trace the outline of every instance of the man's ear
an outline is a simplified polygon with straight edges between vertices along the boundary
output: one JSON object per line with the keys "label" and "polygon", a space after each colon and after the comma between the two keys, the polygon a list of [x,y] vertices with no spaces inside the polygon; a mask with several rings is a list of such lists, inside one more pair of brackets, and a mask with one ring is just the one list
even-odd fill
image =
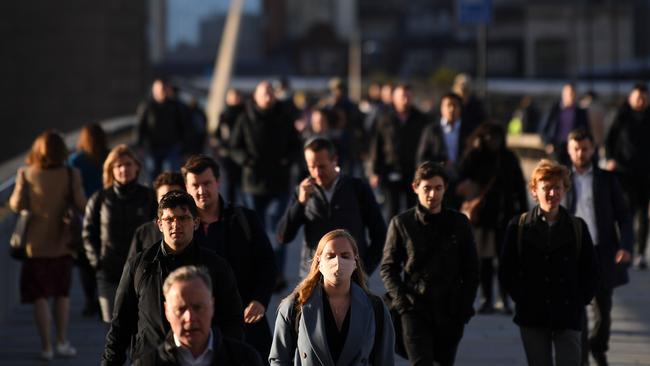
{"label": "man's ear", "polygon": [[418,185],[414,183],[411,183],[411,186],[414,193],[416,194],[418,193],[417,191]]}
{"label": "man's ear", "polygon": [[162,221],[158,218],[157,217],[156,222],[157,226],[160,232],[162,233],[163,231],[163,226]]}
{"label": "man's ear", "polygon": [[197,217],[193,219],[194,225],[194,231],[196,231],[199,227],[200,223],[200,219]]}

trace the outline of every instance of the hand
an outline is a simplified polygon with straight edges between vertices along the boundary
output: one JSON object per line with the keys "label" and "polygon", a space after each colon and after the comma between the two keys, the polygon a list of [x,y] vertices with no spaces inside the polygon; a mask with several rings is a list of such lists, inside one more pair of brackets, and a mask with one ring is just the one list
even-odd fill
{"label": "hand", "polygon": [[307,177],[309,178],[306,178],[301,182],[299,186],[299,190],[298,199],[299,203],[304,205],[308,200],[315,188],[315,183],[313,178],[311,177]]}
{"label": "hand", "polygon": [[609,171],[615,171],[617,167],[617,163],[616,160],[610,159],[606,161],[606,164],[605,169]]}
{"label": "hand", "polygon": [[631,259],[631,255],[630,252],[624,249],[619,249],[616,254],[615,258],[615,262],[618,263],[629,263]]}
{"label": "hand", "polygon": [[262,319],[265,313],[265,307],[259,302],[253,299],[249,304],[244,311],[244,319],[245,323],[250,324],[256,323]]}
{"label": "hand", "polygon": [[379,185],[379,176],[375,174],[372,174],[370,177],[369,182],[372,188],[377,188]]}

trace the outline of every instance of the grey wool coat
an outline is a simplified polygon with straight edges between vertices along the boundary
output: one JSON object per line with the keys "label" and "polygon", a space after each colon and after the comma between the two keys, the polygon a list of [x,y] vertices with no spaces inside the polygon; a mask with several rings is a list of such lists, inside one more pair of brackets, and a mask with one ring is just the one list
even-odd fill
{"label": "grey wool coat", "polygon": [[[351,288],[350,322],[348,334],[340,356],[338,362],[334,363],[330,354],[325,331],[323,302],[321,286],[317,285],[311,296],[303,307],[300,316],[297,341],[291,318],[295,314],[293,297],[286,298],[280,305],[278,310],[269,361],[271,365],[340,366],[363,365],[370,365],[370,356],[375,340],[375,331],[376,327],[372,302],[365,292],[356,284],[352,283]],[[374,352],[374,366],[394,366],[394,332],[389,311],[384,304],[383,334],[379,335],[381,340]]]}

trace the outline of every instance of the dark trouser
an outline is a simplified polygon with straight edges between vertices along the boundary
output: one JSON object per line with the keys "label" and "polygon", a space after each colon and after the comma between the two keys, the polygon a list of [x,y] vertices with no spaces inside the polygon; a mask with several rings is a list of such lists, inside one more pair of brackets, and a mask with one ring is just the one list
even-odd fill
{"label": "dark trouser", "polygon": [[98,301],[97,290],[97,284],[94,270],[88,261],[85,253],[78,253],[78,258],[76,263],[79,270],[80,280],[84,294],[85,302],[86,307],[90,306],[94,306],[93,304]]}
{"label": "dark trouser", "polygon": [[428,314],[423,314],[417,311],[412,311],[401,315],[403,337],[410,364],[416,366],[432,366],[434,361],[443,366],[449,366],[454,364],[457,349],[464,332],[464,324],[460,323],[454,323],[436,324]]}
{"label": "dark trouser", "polygon": [[621,183],[629,203],[631,211],[636,222],[636,254],[640,256],[645,256],[650,216],[649,210],[650,196],[650,177],[646,177],[629,175],[623,175],[621,178]]}
{"label": "dark trouser", "polygon": [[[527,360],[529,366],[577,366],[581,365],[581,331],[567,329],[563,330],[553,330],[542,328],[538,328],[520,327],[520,332]],[[553,362],[553,356],[555,356],[555,362]]]}
{"label": "dark trouser", "polygon": [[[386,210],[388,220],[402,211],[416,205],[416,195],[414,194],[410,183],[402,180],[401,181],[391,182],[382,182],[381,189],[382,193],[384,196],[384,206]],[[405,196],[406,203],[406,207],[401,207],[401,201],[403,196]]]}
{"label": "dark trouser", "polygon": [[598,289],[592,304],[594,311],[594,320],[593,329],[589,332],[587,312],[584,312],[583,321],[582,344],[582,354],[583,360],[587,360],[590,351],[594,354],[604,354],[609,349],[608,345],[610,336],[611,324],[611,317],[613,289]]}
{"label": "dark trouser", "polygon": [[268,358],[272,341],[272,337],[266,316],[259,321],[252,324],[244,324],[244,334],[246,343],[247,343],[257,350],[264,364],[268,364]]}
{"label": "dark trouser", "polygon": [[[269,223],[271,232],[275,233],[277,228],[277,224],[284,213],[288,204],[289,194],[287,191],[287,193],[275,194],[248,194],[246,195],[248,206],[257,213],[263,227],[267,230],[269,230],[269,226],[267,224],[266,216],[267,210],[270,210],[270,219]],[[278,270],[278,275],[283,275],[284,271],[286,255],[286,245],[281,245],[276,243],[275,255],[276,259],[276,263]],[[271,239],[271,242],[275,242],[276,240]]]}
{"label": "dark trouser", "polygon": [[112,319],[114,304],[116,293],[119,284],[119,280],[117,283],[108,278],[108,277],[102,270],[96,272],[97,286],[100,309],[101,311],[102,321],[106,323],[110,323]]}

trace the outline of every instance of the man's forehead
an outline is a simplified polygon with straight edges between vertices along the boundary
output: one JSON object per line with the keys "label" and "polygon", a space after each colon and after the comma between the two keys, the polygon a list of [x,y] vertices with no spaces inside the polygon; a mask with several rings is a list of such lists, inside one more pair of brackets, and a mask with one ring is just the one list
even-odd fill
{"label": "man's forehead", "polygon": [[178,207],[171,208],[167,208],[163,209],[162,213],[162,217],[178,216],[179,215],[186,214],[190,212],[188,208],[184,206],[176,206]]}
{"label": "man's forehead", "polygon": [[427,186],[444,185],[444,181],[442,177],[441,177],[437,175],[433,177],[428,179],[423,179],[421,180],[419,185],[422,186]]}

